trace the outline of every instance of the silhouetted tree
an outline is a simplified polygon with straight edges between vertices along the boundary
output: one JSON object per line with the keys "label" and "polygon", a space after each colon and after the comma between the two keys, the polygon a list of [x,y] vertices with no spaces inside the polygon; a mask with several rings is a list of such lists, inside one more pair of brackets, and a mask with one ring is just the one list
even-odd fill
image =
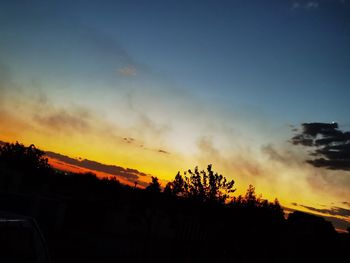
{"label": "silhouetted tree", "polygon": [[32,144],[28,147],[27,147],[17,142],[15,143],[6,143],[0,147],[0,162],[5,164],[11,168],[19,170],[32,171],[30,172],[37,171],[46,171],[50,169],[50,167],[48,163],[48,159],[44,157],[45,152],[38,149]]}
{"label": "silhouetted tree", "polygon": [[273,201],[275,202],[270,202],[267,200],[262,199],[261,195],[259,196],[256,195],[254,186],[250,184],[244,196],[240,195],[237,197],[233,197],[231,204],[232,207],[241,208],[248,208],[256,210],[263,210],[269,213],[274,215],[279,218],[283,218],[284,214],[283,210],[277,198]]}
{"label": "silhouetted tree", "polygon": [[283,209],[280,204],[277,198],[275,198],[274,203],[272,205],[272,209],[276,215],[280,217],[284,217],[284,213]]}
{"label": "silhouetted tree", "polygon": [[254,186],[250,184],[248,187],[244,196],[240,195],[238,197],[234,197],[232,200],[232,204],[237,207],[258,207],[263,206],[267,207],[270,205],[269,204],[267,200],[261,200],[261,198],[256,196],[255,189],[255,187]]}
{"label": "silhouetted tree", "polygon": [[260,204],[260,198],[257,197],[255,193],[255,188],[254,186],[250,184],[246,192],[244,199],[248,207],[249,206],[253,206],[251,207],[259,206]]}
{"label": "silhouetted tree", "polygon": [[147,185],[146,190],[157,193],[160,193],[161,191],[161,187],[157,177],[153,177],[152,175],[152,180],[148,186]]}
{"label": "silhouetted tree", "polygon": [[167,183],[167,184],[164,189],[164,193],[172,195],[180,195],[184,193],[185,191],[185,184],[184,180],[181,175],[179,171],[175,177],[174,181]]}
{"label": "silhouetted tree", "polygon": [[184,177],[178,172],[174,180],[174,181],[168,183],[165,188],[164,192],[177,196],[180,196],[193,199],[204,202],[224,203],[235,190],[233,187],[234,185],[234,180],[228,181],[225,177],[220,174],[216,173],[212,170],[212,165],[208,165],[207,170],[199,171],[198,167],[195,167],[194,171],[190,170],[184,173]]}

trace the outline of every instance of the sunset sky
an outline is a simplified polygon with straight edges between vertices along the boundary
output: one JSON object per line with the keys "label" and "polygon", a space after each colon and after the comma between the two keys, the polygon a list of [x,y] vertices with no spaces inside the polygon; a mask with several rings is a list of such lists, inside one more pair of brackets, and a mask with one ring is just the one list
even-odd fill
{"label": "sunset sky", "polygon": [[310,1],[292,0],[178,1],[24,1],[6,0],[0,2],[0,140],[35,145],[39,148],[81,160],[86,159],[104,164],[133,169],[145,174],[158,176],[164,182],[173,178],[177,172],[198,166],[203,169],[212,162],[214,170],[236,181],[237,194],[242,193],[250,183],[266,198],[272,199],[276,197],[287,207],[315,212],[350,221],[350,171],[315,168],[304,161],[308,158],[307,148],[289,143],[302,122],[338,122],[341,130],[350,131],[350,0],[318,0]]}

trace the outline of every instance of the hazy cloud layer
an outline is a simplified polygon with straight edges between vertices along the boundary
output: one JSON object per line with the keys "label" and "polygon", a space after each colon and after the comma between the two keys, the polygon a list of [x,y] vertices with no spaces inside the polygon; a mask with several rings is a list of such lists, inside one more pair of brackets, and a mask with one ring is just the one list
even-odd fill
{"label": "hazy cloud layer", "polygon": [[68,111],[64,109],[60,109],[58,110],[54,110],[49,113],[43,113],[34,115],[34,120],[38,122],[41,126],[42,125],[49,127],[58,131],[69,129],[73,129],[76,131],[83,132],[90,128],[90,125],[88,120],[90,116],[89,115],[88,111],[80,111],[76,109],[72,111]]}
{"label": "hazy cloud layer", "polygon": [[262,153],[266,155],[269,159],[270,160],[286,165],[284,166],[302,165],[303,161],[302,156],[301,154],[291,149],[287,148],[283,145],[279,145],[279,146],[272,144],[266,144],[268,145],[263,145],[261,148]]}
{"label": "hazy cloud layer", "polygon": [[[276,174],[277,179],[281,179],[282,186],[284,190],[280,195],[290,189],[290,196],[296,194],[291,190],[294,188],[303,189],[304,194],[311,193],[316,193],[321,196],[325,196],[326,191],[328,196],[337,196],[339,203],[349,197],[350,178],[347,173],[342,170],[319,169],[313,165],[309,165],[305,160],[311,158],[307,150],[307,149],[312,147],[305,147],[305,149],[301,149],[298,147],[291,147],[290,143],[286,142],[285,143],[273,144],[269,144],[262,146],[261,151],[268,160],[265,164],[264,167],[270,168],[269,173]],[[302,196],[303,192],[299,192]]]}
{"label": "hazy cloud layer", "polygon": [[[240,147],[239,143],[234,142],[232,146],[232,153],[224,153],[215,142],[213,137],[209,136],[203,136],[198,138],[196,145],[199,151],[197,159],[202,166],[208,165],[208,161],[214,165],[214,169],[220,168],[219,173],[222,173],[230,179],[234,179],[237,183],[237,187],[242,191],[246,191],[245,187],[250,183],[256,185],[257,182],[263,180],[273,180],[270,174],[265,174],[265,169],[254,155],[247,144],[244,148]],[[241,149],[237,151],[234,147]]]}

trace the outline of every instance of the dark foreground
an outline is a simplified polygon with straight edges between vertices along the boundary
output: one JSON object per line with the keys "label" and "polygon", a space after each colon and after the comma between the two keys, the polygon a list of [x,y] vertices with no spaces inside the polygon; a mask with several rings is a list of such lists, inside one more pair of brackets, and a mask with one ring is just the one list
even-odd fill
{"label": "dark foreground", "polygon": [[[286,220],[271,213],[251,207],[229,207],[203,204],[188,200],[126,187],[113,182],[100,184],[91,176],[78,176],[69,185],[67,175],[58,175],[63,178],[53,177],[52,182],[42,185],[23,186],[19,181],[11,181],[6,188],[3,181],[0,198],[0,210],[32,217],[36,219],[45,238],[52,262],[229,262],[335,262],[347,256],[350,246],[350,236],[338,234],[330,223],[322,218],[295,212]],[[11,171],[2,168],[2,178]],[[19,174],[10,174],[15,177],[22,178]]]}
{"label": "dark foreground", "polygon": [[[257,198],[253,187],[248,188],[246,196],[239,196],[229,203],[222,202],[220,191],[211,196],[213,187],[219,180],[213,181],[205,188],[197,188],[204,173],[194,172],[190,180],[190,191],[179,174],[175,178],[174,182],[166,187],[167,191],[161,192],[156,180],[145,190],[122,185],[116,180],[98,179],[94,174],[69,174],[53,170],[43,157],[43,153],[31,146],[25,147],[17,143],[0,149],[0,262],[81,262],[85,263],[122,262],[291,262],[337,262],[348,258],[350,249],[350,235],[337,233],[331,223],[322,218],[295,211],[285,219],[282,209],[277,201],[273,203]],[[216,176],[208,165],[207,175],[212,179]],[[203,189],[207,191],[204,195],[200,194]]]}

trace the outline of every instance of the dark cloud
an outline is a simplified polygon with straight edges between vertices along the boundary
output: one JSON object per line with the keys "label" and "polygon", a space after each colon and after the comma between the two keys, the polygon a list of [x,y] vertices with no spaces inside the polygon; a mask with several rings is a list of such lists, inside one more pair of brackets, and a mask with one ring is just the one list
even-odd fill
{"label": "dark cloud", "polygon": [[344,132],[338,129],[338,123],[302,123],[302,131],[296,134],[290,141],[295,145],[301,145],[313,148],[309,155],[315,158],[306,161],[316,167],[322,167],[334,170],[343,170],[350,171],[350,132]]}
{"label": "dark cloud", "polygon": [[166,154],[170,154],[170,153],[164,150],[160,149],[157,151],[160,153]]}
{"label": "dark cloud", "polygon": [[134,138],[130,137],[124,137],[123,140],[124,141],[127,143],[132,143],[136,140]]}
{"label": "dark cloud", "polygon": [[[102,172],[116,176],[121,177],[132,183],[137,182],[137,184],[145,187],[149,184],[147,182],[138,180],[141,177],[150,176],[146,174],[135,169],[129,168],[124,168],[119,166],[113,165],[108,165],[86,159],[79,158],[77,159],[64,155],[48,151],[46,153],[47,157],[53,158],[57,160],[62,164],[73,167],[75,166],[91,170],[96,170],[94,171]],[[0,147],[6,143],[0,140]]]}
{"label": "dark cloud", "polygon": [[350,202],[348,202],[344,201],[344,202],[341,203],[345,205],[346,205],[350,207]]}
{"label": "dark cloud", "polygon": [[67,156],[52,152],[46,152],[47,156],[58,160],[65,163],[66,164],[74,165],[80,167],[92,170],[94,170],[106,173],[113,175],[122,177],[127,180],[133,183],[133,182],[137,181],[140,176],[147,176],[146,174],[139,171],[135,169],[128,168],[124,168],[119,166],[113,165],[108,165],[86,159],[80,160],[72,158]]}
{"label": "dark cloud", "polygon": [[[143,144],[138,144],[140,145],[135,144],[134,145],[144,149],[144,150],[155,151],[162,154],[170,154],[170,152],[166,151],[167,150],[159,149],[145,148]],[[132,144],[136,142],[136,139],[131,137],[123,137],[122,139],[125,143]]]}
{"label": "dark cloud", "polygon": [[336,206],[329,208],[331,209],[320,209],[308,206],[303,205],[299,205],[311,211],[317,212],[333,216],[339,216],[350,217],[350,209],[347,209],[339,207],[334,207]]}

